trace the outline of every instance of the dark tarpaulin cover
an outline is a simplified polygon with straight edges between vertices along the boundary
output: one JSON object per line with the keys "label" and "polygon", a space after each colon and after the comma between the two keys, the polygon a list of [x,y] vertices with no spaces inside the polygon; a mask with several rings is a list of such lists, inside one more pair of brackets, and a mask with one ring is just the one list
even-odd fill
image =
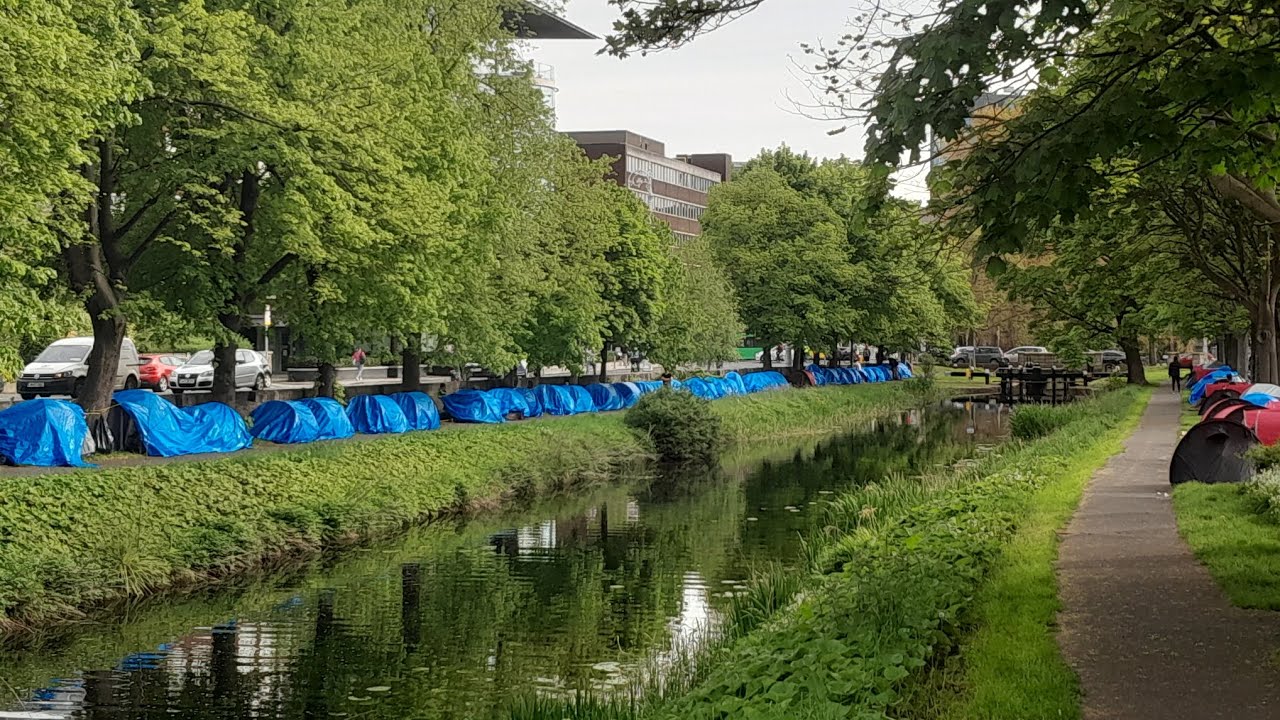
{"label": "dark tarpaulin cover", "polygon": [[1245,457],[1246,450],[1258,443],[1253,433],[1241,423],[1224,420],[1206,420],[1190,428],[1177,445],[1169,469],[1171,484],[1197,481],[1208,484],[1242,482],[1252,477],[1254,470],[1252,462]]}
{"label": "dark tarpaulin cover", "polygon": [[629,408],[634,406],[644,392],[637,383],[631,382],[617,382],[612,385],[619,398],[623,408]]}
{"label": "dark tarpaulin cover", "polygon": [[486,392],[498,404],[501,414],[505,416],[515,413],[522,418],[536,417],[533,412],[524,393],[520,390],[512,388],[495,388]]}
{"label": "dark tarpaulin cover", "polygon": [[260,405],[251,412],[252,423],[251,434],[256,438],[282,444],[310,443],[319,439],[320,433],[319,424],[309,408],[299,402],[273,400]]}
{"label": "dark tarpaulin cover", "polygon": [[347,415],[356,433],[367,434],[405,433],[410,425],[407,418],[396,402],[389,397],[380,395],[358,395],[350,400],[347,407]]}
{"label": "dark tarpaulin cover", "polygon": [[190,454],[234,452],[251,446],[252,439],[244,420],[234,409],[223,403],[210,402],[180,409],[167,400],[148,390],[125,390],[114,393],[115,403],[131,417],[146,454],[151,456],[170,457]]}
{"label": "dark tarpaulin cover", "polygon": [[426,393],[419,391],[409,391],[391,394],[390,396],[406,415],[409,430],[434,430],[440,427],[441,421],[438,409],[434,402]]}
{"label": "dark tarpaulin cover", "polygon": [[516,390],[524,397],[528,411],[527,417],[540,417],[543,413],[543,407],[536,393],[532,388],[523,387]]}
{"label": "dark tarpaulin cover", "polygon": [[81,458],[89,432],[83,410],[76,404],[62,400],[41,398],[18,403],[0,413],[0,455],[7,464],[53,467],[93,467]]}
{"label": "dark tarpaulin cover", "polygon": [[566,387],[570,396],[573,414],[591,413],[596,411],[595,404],[590,394],[585,387],[578,385],[570,385]]}
{"label": "dark tarpaulin cover", "polygon": [[596,383],[585,387],[591,397],[596,410],[602,412],[615,411],[623,408],[623,404],[622,400],[612,385]]}
{"label": "dark tarpaulin cover", "polygon": [[318,439],[345,439],[353,436],[355,431],[344,407],[336,400],[332,398],[318,397],[320,398],[308,398],[298,401],[310,411],[317,422],[319,433]]}
{"label": "dark tarpaulin cover", "polygon": [[570,415],[574,413],[573,401],[567,388],[561,385],[543,384],[537,386],[534,390],[536,396],[543,411],[549,415],[558,416]]}
{"label": "dark tarpaulin cover", "polygon": [[482,391],[471,389],[463,389],[451,394],[444,396],[443,401],[446,409],[454,421],[458,422],[492,424],[497,424],[506,422],[497,400]]}

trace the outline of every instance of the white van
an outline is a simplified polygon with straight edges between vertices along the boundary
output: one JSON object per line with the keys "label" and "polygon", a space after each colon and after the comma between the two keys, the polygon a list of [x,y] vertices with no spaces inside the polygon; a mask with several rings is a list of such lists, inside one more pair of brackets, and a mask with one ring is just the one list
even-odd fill
{"label": "white van", "polygon": [[[33,362],[27,365],[17,380],[18,392],[21,397],[28,400],[40,396],[66,395],[78,397],[88,370],[87,360],[93,345],[93,337],[73,337],[56,340],[37,356]],[[133,389],[139,387],[138,369],[140,364],[136,348],[132,340],[126,337],[122,342],[115,386],[119,389]]]}

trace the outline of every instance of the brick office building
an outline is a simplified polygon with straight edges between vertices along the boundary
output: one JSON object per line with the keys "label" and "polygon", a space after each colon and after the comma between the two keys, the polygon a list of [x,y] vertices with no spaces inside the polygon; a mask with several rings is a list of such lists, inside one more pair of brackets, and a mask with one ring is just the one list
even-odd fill
{"label": "brick office building", "polygon": [[626,130],[567,132],[592,160],[607,156],[614,158],[612,178],[621,185],[629,188],[647,204],[655,216],[665,221],[679,238],[701,235],[701,217],[707,206],[707,196],[713,186],[730,178],[733,166],[731,157],[726,154],[698,154],[667,157],[663,143]]}

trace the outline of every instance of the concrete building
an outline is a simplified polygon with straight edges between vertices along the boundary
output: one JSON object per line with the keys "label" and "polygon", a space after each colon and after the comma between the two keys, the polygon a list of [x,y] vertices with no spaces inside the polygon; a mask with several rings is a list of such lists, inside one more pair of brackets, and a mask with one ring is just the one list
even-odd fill
{"label": "concrete building", "polygon": [[694,237],[701,234],[701,217],[707,206],[707,196],[713,186],[730,179],[733,168],[732,158],[726,154],[698,154],[667,157],[664,144],[656,140],[625,130],[567,132],[592,160],[607,156],[614,159],[612,176],[615,181],[631,190],[647,204],[655,215],[667,223],[678,237]]}

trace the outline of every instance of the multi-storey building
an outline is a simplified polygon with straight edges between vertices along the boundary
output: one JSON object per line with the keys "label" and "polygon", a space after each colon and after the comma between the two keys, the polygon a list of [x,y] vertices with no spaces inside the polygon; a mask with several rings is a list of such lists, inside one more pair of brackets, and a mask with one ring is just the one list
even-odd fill
{"label": "multi-storey building", "polygon": [[693,237],[701,234],[701,219],[707,205],[708,194],[713,186],[729,179],[733,168],[732,158],[726,154],[701,154],[666,157],[664,143],[626,130],[567,132],[590,158],[614,157],[612,179],[631,190],[646,202],[655,216],[665,221],[678,237]]}

